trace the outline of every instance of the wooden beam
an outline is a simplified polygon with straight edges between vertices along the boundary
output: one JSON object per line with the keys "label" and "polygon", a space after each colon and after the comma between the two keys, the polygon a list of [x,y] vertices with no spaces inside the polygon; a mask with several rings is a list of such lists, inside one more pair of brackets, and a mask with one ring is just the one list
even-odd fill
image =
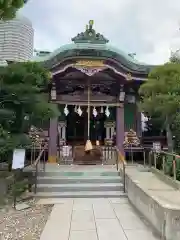
{"label": "wooden beam", "polygon": [[[90,105],[93,106],[99,107],[104,106],[113,107],[117,106],[119,107],[123,107],[123,104],[121,103],[113,102],[115,103],[109,102],[104,102],[98,101],[100,102],[95,101],[97,102],[91,102]],[[56,104],[68,105],[72,105],[76,106],[74,105],[81,106],[87,106],[87,101],[79,101],[81,102],[75,101],[77,102],[71,101],[55,101]]]}

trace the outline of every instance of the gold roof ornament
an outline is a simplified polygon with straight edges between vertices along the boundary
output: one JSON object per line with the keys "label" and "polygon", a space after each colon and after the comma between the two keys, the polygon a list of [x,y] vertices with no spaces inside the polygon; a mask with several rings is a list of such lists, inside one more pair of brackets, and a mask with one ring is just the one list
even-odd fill
{"label": "gold roof ornament", "polygon": [[94,28],[93,30],[94,22],[94,20],[89,20],[88,24],[86,26],[85,32],[78,33],[76,36],[71,39],[74,43],[88,43],[101,44],[105,44],[109,42],[109,40],[105,38],[102,34],[96,32]]}
{"label": "gold roof ornament", "polygon": [[74,66],[81,67],[95,68],[100,67],[104,67],[104,62],[99,60],[100,61],[96,60],[81,60],[77,61],[74,65]]}
{"label": "gold roof ornament", "polygon": [[97,60],[80,60],[78,61],[71,66],[73,67],[89,76],[93,76],[95,74],[101,71],[102,71],[108,67],[105,65],[103,61]]}
{"label": "gold roof ornament", "polygon": [[94,24],[94,20],[89,20],[89,29],[92,29]]}

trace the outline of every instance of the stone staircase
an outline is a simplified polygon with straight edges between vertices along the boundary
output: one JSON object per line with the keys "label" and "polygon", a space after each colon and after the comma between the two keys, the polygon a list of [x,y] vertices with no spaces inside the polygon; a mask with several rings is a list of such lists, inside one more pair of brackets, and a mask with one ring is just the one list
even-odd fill
{"label": "stone staircase", "polygon": [[[123,187],[122,180],[115,168],[109,170],[108,172],[107,166],[104,171],[103,167],[97,167],[95,166],[92,168],[88,166],[84,167],[78,167],[73,169],[69,166],[70,170],[66,167],[64,170],[63,168],[58,171],[52,171],[40,172],[38,178],[37,191],[36,196],[40,198],[113,198],[126,197],[126,195],[123,191]],[[92,170],[94,167],[94,171]]]}

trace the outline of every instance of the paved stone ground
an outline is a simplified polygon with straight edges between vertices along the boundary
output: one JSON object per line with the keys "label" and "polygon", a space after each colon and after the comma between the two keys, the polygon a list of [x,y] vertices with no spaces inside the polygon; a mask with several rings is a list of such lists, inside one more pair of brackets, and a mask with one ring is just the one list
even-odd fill
{"label": "paved stone ground", "polygon": [[[62,199],[56,200],[56,204],[55,204],[50,217],[47,223],[41,236],[40,240],[49,240],[53,235],[53,240],[122,240],[160,240],[153,233],[149,227],[139,216],[129,204],[127,199],[122,198],[120,199]],[[54,199],[45,200],[41,200],[38,204],[52,203]]]}
{"label": "paved stone ground", "polygon": [[0,212],[0,240],[39,240],[43,229],[52,210],[53,205],[49,204],[50,205],[36,205],[36,201],[34,199],[27,202],[26,203],[31,206],[30,207],[30,208],[21,211],[17,211],[9,207],[10,208],[1,209]]}

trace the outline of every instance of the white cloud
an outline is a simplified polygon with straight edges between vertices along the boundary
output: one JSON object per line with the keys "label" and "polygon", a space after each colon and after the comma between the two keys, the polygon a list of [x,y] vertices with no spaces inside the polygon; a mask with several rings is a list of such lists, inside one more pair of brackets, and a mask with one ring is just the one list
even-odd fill
{"label": "white cloud", "polygon": [[53,0],[49,1],[39,0],[30,0],[23,10],[22,12],[32,20],[35,31],[35,47],[39,49],[45,49],[54,50],[62,45],[70,42],[70,39],[78,33],[84,31],[85,27],[89,19],[93,19],[95,22],[95,29],[99,32],[104,34],[109,39],[111,44],[119,48],[125,52],[136,52],[138,59],[144,62],[156,64],[161,63],[168,60],[171,49],[180,47],[180,34],[178,31],[180,20],[180,1],[176,0],[172,1],[168,0],[110,0],[112,1],[96,0],[87,1],[83,0],[71,0],[65,1]]}

